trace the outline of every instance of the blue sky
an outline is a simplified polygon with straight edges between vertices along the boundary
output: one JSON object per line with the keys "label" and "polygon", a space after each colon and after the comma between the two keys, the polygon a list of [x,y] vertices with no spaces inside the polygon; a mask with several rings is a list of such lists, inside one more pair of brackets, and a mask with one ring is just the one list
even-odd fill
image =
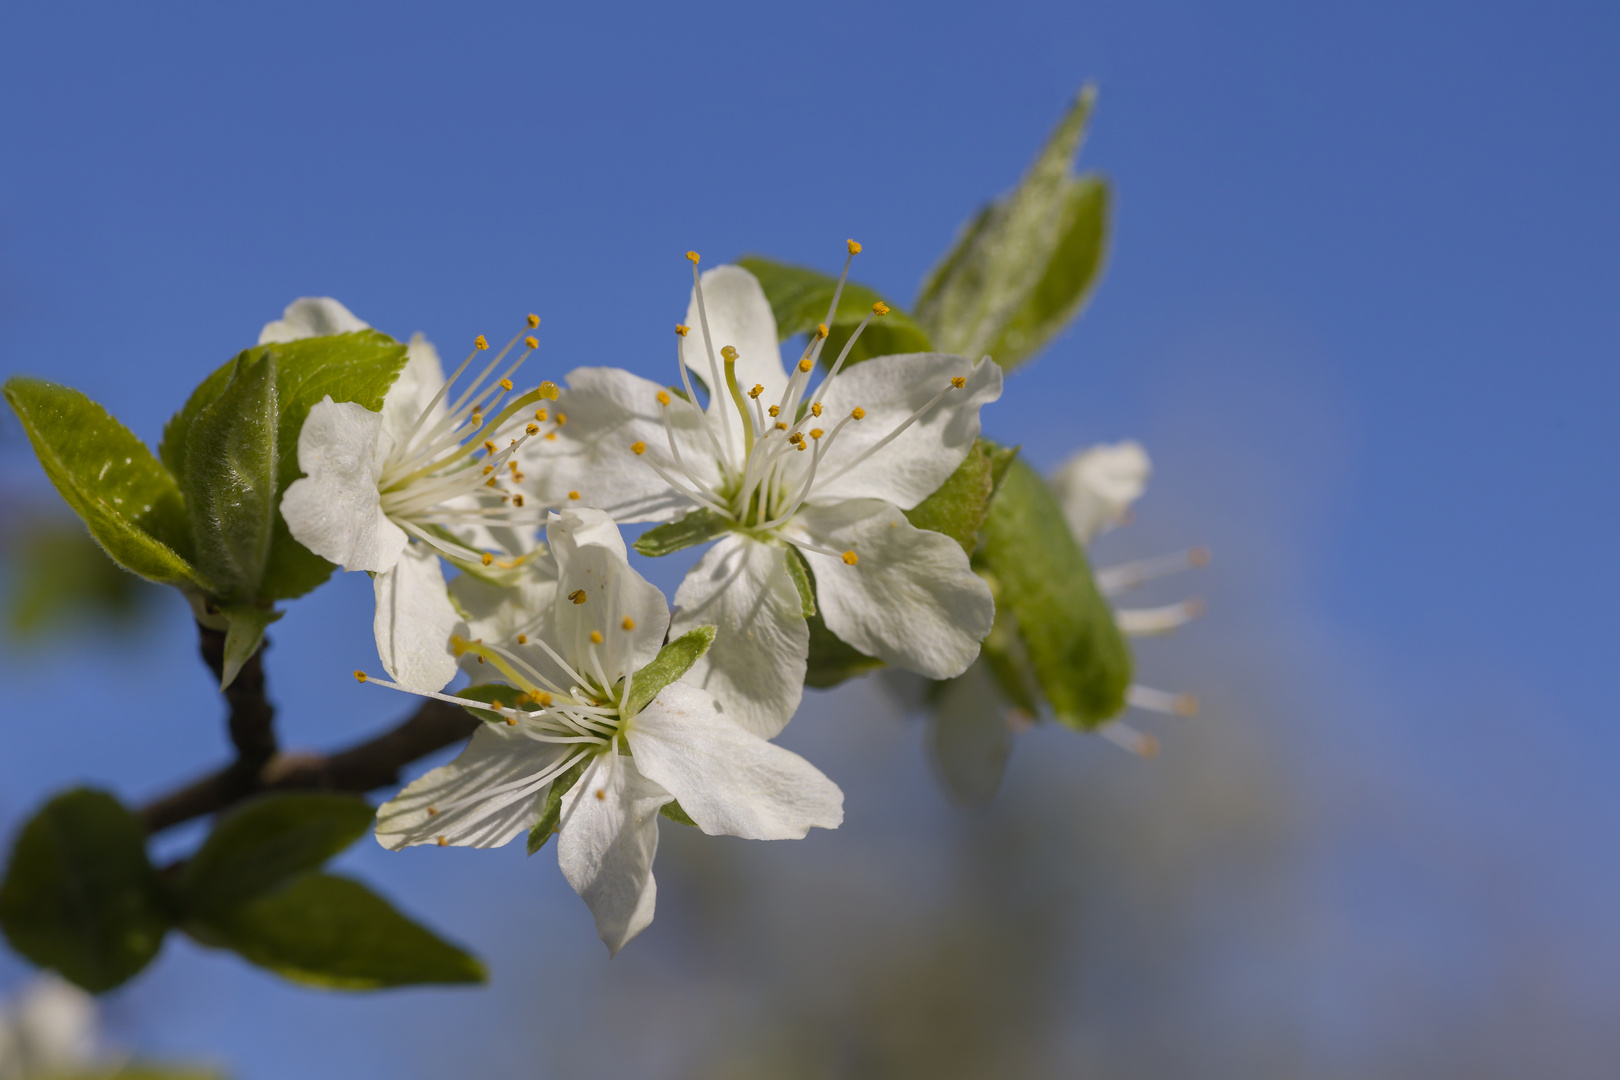
{"label": "blue sky", "polygon": [[[1116,248],[1093,307],[985,413],[985,428],[1045,467],[1089,441],[1139,436],[1155,454],[1156,483],[1120,553],[1209,540],[1218,560],[1200,583],[1213,614],[1148,660],[1148,674],[1197,680],[1211,716],[1267,747],[1331,856],[1305,876],[1355,916],[1348,940],[1414,938],[1441,950],[1426,967],[1466,983],[1472,944],[1434,945],[1456,883],[1533,877],[1544,883],[1509,920],[1534,951],[1571,958],[1559,985],[1580,986],[1585,964],[1620,951],[1596,908],[1616,895],[1615,711],[1620,689],[1615,507],[1620,155],[1613,137],[1620,16],[1599,4],[832,5],[541,5],[19,6],[0,13],[0,371],[39,374],[83,388],[149,441],[199,378],[247,343],[295,295],[328,294],[400,337],[420,329],[447,348],[541,313],[544,374],[605,362],[652,375],[670,370],[668,324],[685,310],[687,248],[711,261],[753,251],[833,269],[847,235],[865,243],[857,274],[903,301],[970,211],[1011,184],[1082,80],[1102,90],[1083,160],[1117,185]],[[88,777],[137,798],[216,759],[222,740],[180,611],[165,609],[160,632],[131,650],[107,637],[0,660],[0,815],[7,828],[54,786]],[[278,629],[271,664],[288,742],[326,746],[382,723],[400,708],[342,682],[371,661],[366,590],[346,580],[299,604]],[[177,1019],[138,984],[116,1004],[130,1042],[232,1058],[245,1078],[315,1066],[207,1006]],[[602,980],[586,923],[553,870],[491,855],[490,887],[543,889],[548,961]],[[148,986],[201,986],[292,1023],[316,1007],[263,979],[180,947]],[[407,903],[486,945],[421,859],[396,872],[370,852],[357,857]],[[1400,885],[1407,868],[1500,849],[1503,865],[1420,896]],[[9,494],[48,492],[15,424],[0,420],[0,480]],[[371,1017],[430,1014],[437,997],[321,1006]],[[63,716],[45,705],[78,681],[117,713]],[[1384,823],[1343,839],[1369,791],[1391,795]],[[1334,1061],[1345,1037],[1316,1020],[1309,1043]],[[1086,748],[1086,769],[1139,769]],[[922,816],[919,831],[952,829],[957,818]],[[919,772],[911,800],[937,799]]]}

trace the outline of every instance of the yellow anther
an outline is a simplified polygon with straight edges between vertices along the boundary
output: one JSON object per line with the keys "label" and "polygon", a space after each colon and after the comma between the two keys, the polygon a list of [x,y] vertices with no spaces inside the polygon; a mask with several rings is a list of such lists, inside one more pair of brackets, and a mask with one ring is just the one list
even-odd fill
{"label": "yellow anther", "polygon": [[550,694],[545,692],[540,692],[535,695],[533,699],[535,703],[542,708],[550,707],[552,703],[552,698]]}
{"label": "yellow anther", "polygon": [[636,624],[634,619],[628,615],[623,618],[621,625],[625,631],[630,631],[634,630]]}
{"label": "yellow anther", "polygon": [[555,422],[560,426],[566,424],[567,420],[567,415],[559,411],[556,415]]}
{"label": "yellow anther", "polygon": [[638,456],[643,454],[646,450],[646,444],[642,441],[638,440],[631,445],[632,452]]}
{"label": "yellow anther", "polygon": [[780,406],[776,405],[772,405],[768,407],[768,414],[772,417],[777,417],[780,413]]}
{"label": "yellow anther", "polygon": [[427,813],[431,816],[436,816],[439,812],[437,808],[433,806],[429,806],[427,809]]}
{"label": "yellow anther", "polygon": [[778,421],[775,425],[775,428],[779,430],[787,430],[787,426],[785,422]]}
{"label": "yellow anther", "polygon": [[489,344],[483,335],[478,335],[475,339],[474,345],[476,350],[487,350]]}
{"label": "yellow anther", "polygon": [[959,389],[965,387],[966,380],[965,377],[959,376],[951,378],[951,386]]}
{"label": "yellow anther", "polygon": [[437,837],[437,846],[447,846],[448,842],[446,837],[442,835]]}
{"label": "yellow anther", "polygon": [[556,437],[555,432],[548,432],[544,437],[545,440],[550,441],[555,441]]}
{"label": "yellow anther", "polygon": [[861,407],[858,406],[853,409],[851,414],[852,418],[858,421],[864,418],[866,411]]}
{"label": "yellow anther", "polygon": [[658,402],[661,406],[665,406],[669,405],[671,398],[669,394],[665,391],[661,390],[656,394]]}
{"label": "yellow anther", "polygon": [[823,406],[820,402],[812,403],[811,411],[814,416],[819,418],[822,414],[823,410]]}
{"label": "yellow anther", "polygon": [[533,350],[538,348],[538,342],[536,337],[532,336],[525,336],[524,343],[528,349]]}
{"label": "yellow anther", "polygon": [[535,414],[535,419],[538,421],[543,422],[548,419],[548,414],[546,408],[539,408]]}
{"label": "yellow anther", "polygon": [[496,481],[493,477],[485,482],[485,486],[492,488],[494,488],[497,486]]}
{"label": "yellow anther", "polygon": [[527,325],[531,328],[537,328],[541,323],[540,317],[536,314],[531,313],[526,317]]}
{"label": "yellow anther", "polygon": [[568,492],[568,498],[571,500],[579,500],[581,497],[580,493],[576,490]]}
{"label": "yellow anther", "polygon": [[516,640],[519,645],[527,644],[527,634],[518,633]]}
{"label": "yellow anther", "polygon": [[508,461],[508,469],[514,474],[518,474],[518,463],[515,459]]}
{"label": "yellow anther", "polygon": [[859,254],[862,249],[862,245],[854,239],[849,239],[847,242],[849,255]]}
{"label": "yellow anther", "polygon": [[353,673],[357,681],[364,684],[368,679],[368,676],[362,670],[355,670]]}
{"label": "yellow anther", "polygon": [[689,327],[681,324],[677,324],[675,329],[677,334],[683,337],[687,335],[689,331]]}
{"label": "yellow anther", "polygon": [[872,309],[874,315],[880,317],[889,313],[891,309],[882,301],[878,301],[873,304]]}
{"label": "yellow anther", "polygon": [[482,564],[487,567],[493,563],[493,554],[486,552],[481,555]]}
{"label": "yellow anther", "polygon": [[757,399],[764,390],[763,384],[757,384],[749,391],[748,396],[751,398]]}
{"label": "yellow anther", "polygon": [[587,595],[585,589],[578,589],[566,595],[576,605],[581,605],[585,603],[587,599]]}
{"label": "yellow anther", "polygon": [[[521,493],[517,493],[512,496],[512,501],[514,506],[520,508],[524,507],[524,497]],[[516,478],[521,479],[521,474]]]}
{"label": "yellow anther", "polygon": [[798,365],[798,370],[801,372],[809,372],[813,366],[813,362],[808,358],[803,358]]}
{"label": "yellow anther", "polygon": [[816,336],[819,340],[827,337],[829,333],[828,326],[824,323],[822,323],[817,326]]}
{"label": "yellow anther", "polygon": [[842,560],[846,565],[853,566],[857,564],[858,560],[858,556],[852,549],[843,553]]}
{"label": "yellow anther", "polygon": [[541,383],[537,390],[540,397],[547,400],[557,400],[560,395],[560,389],[554,382],[547,380]]}
{"label": "yellow anther", "polygon": [[818,440],[824,435],[824,430],[820,428],[815,428],[810,430],[810,438]]}
{"label": "yellow anther", "polygon": [[605,789],[600,788],[595,791],[595,797],[600,801],[605,801],[606,797]]}
{"label": "yellow anther", "polygon": [[589,635],[590,641],[594,644],[602,644],[603,640],[602,634],[598,631],[592,630]]}
{"label": "yellow anther", "polygon": [[802,452],[808,449],[807,444],[802,441],[794,443],[795,449]]}
{"label": "yellow anther", "polygon": [[486,465],[483,470],[483,475],[488,475],[494,472],[494,465]]}
{"label": "yellow anther", "polygon": [[516,726],[517,722],[516,718],[509,716],[505,717],[505,721],[508,726]]}
{"label": "yellow anther", "polygon": [[539,425],[532,422],[526,426],[526,433],[531,436],[538,434],[540,430]]}
{"label": "yellow anther", "polygon": [[699,262],[700,256],[696,251],[688,251],[686,254],[686,258],[695,265]]}
{"label": "yellow anther", "polygon": [[483,445],[487,453],[492,454],[496,452],[497,448],[493,441],[486,440]]}
{"label": "yellow anther", "polygon": [[734,363],[738,358],[738,353],[734,346],[726,345],[721,350],[721,355],[725,362],[730,363]]}

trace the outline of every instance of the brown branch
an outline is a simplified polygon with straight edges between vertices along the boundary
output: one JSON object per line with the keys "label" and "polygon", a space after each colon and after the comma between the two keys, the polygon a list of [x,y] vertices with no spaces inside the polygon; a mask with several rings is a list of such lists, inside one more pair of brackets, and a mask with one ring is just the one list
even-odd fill
{"label": "brown branch", "polygon": [[[278,753],[273,726],[274,710],[266,698],[261,648],[244,666],[224,695],[230,707],[229,730],[238,758],[229,765],[146,804],[138,812],[150,834],[226,808],[254,794],[269,790],[324,790],[360,793],[397,783],[401,769],[417,759],[470,736],[480,722],[458,706],[428,699],[417,712],[393,729],[351,747],[324,756],[306,752]],[[218,678],[223,663],[224,633],[199,626],[203,659]]]}

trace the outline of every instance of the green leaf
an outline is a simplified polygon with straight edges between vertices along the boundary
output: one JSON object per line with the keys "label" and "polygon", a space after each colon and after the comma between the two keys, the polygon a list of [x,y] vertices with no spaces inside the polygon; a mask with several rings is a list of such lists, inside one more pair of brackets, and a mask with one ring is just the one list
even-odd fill
{"label": "green leaf", "polygon": [[183,501],[175,479],[139,440],[95,402],[76,390],[31,377],[15,377],[4,383],[4,394],[18,416],[48,477],[70,507],[84,520],[92,536],[119,565],[150,580],[190,588],[206,587],[190,563],[191,545]]}
{"label": "green leaf", "polygon": [[977,440],[955,472],[933,493],[912,509],[904,512],[912,526],[941,533],[956,540],[970,556],[976,547],[979,530],[988,514],[994,483],[992,452],[999,448],[983,438]]}
{"label": "green leaf", "polygon": [[251,962],[297,983],[333,989],[366,990],[405,985],[482,983],[486,972],[480,961],[406,917],[365,886],[348,878],[313,872],[294,880],[283,889],[242,904],[201,923],[199,939],[208,944],[223,944]]}
{"label": "green leaf", "polygon": [[[455,692],[456,697],[506,706],[516,706],[516,699],[523,694],[522,690],[505,683],[493,683],[473,684]],[[506,718],[493,711],[462,706],[468,713],[482,721],[505,723]]]}
{"label": "green leaf", "polygon": [[[884,667],[884,662],[861,652],[840,639],[827,628],[820,611],[806,617],[809,634],[809,644],[805,685],[818,688],[832,687],[850,678]],[[813,591],[814,587],[814,574],[802,561],[802,557],[795,551],[797,557]]]}
{"label": "green leaf", "polygon": [[673,800],[660,807],[660,814],[665,817],[680,824],[697,828],[697,823],[687,814],[677,801]]}
{"label": "green leaf", "polygon": [[807,620],[817,615],[818,611],[813,584],[809,569],[801,553],[790,545],[786,550],[785,565],[799,595],[802,613]]}
{"label": "green leaf", "polygon": [[88,991],[101,992],[116,987],[142,970],[157,955],[170,924],[158,878],[146,856],[144,831],[139,820],[108,793],[80,788],[55,796],[26,823],[16,843],[0,894],[0,924],[13,948],[40,966],[52,968]]}
{"label": "green leaf", "polygon": [[988,353],[1007,371],[1031,356],[1077,315],[1099,276],[1107,251],[1111,192],[1105,180],[1093,175],[1077,177],[1070,174],[1095,97],[1095,88],[1085,87],[1013,192],[977,213],[925,281],[916,304],[916,316],[941,350],[975,358]]}
{"label": "green leaf", "polygon": [[[276,428],[277,464],[274,528],[259,600],[292,599],[323,583],[335,568],[294,540],[278,510],[282,494],[300,474],[297,464],[297,438],[311,407],[329,394],[335,401],[352,401],[371,411],[379,411],[384,397],[407,362],[407,347],[375,330],[261,346],[246,351],[237,359],[275,355],[279,414]],[[188,468],[186,445],[189,432],[200,414],[225,390],[236,360],[224,364],[198,386],[184,407],[166,424],[159,452],[172,473],[183,480]]]}
{"label": "green leaf", "polygon": [[267,562],[277,509],[276,498],[278,405],[275,356],[265,353],[256,356],[246,353],[238,359],[232,376],[217,398],[199,413],[186,435],[186,471],[181,478],[191,524],[196,564],[221,598],[238,603],[257,597]]}
{"label": "green leaf", "polygon": [[267,794],[242,803],[220,817],[200,850],[184,864],[175,887],[187,915],[206,918],[278,888],[295,877],[314,870],[362,836],[372,824],[375,812],[367,802],[354,796],[320,792]]}
{"label": "green leaf", "polygon": [[[890,309],[889,314],[872,319],[850,352],[846,366],[877,356],[932,351],[933,347],[928,333],[896,304],[865,285],[847,281],[821,354],[824,363],[831,366],[860,322],[872,312],[874,302],[885,301]],[[812,330],[826,318],[838,279],[816,270],[779,263],[759,256],[746,256],[737,262],[758,278],[773,309],[780,341]]]}
{"label": "green leaf", "polygon": [[221,613],[227,621],[221,676],[221,690],[225,689],[233,682],[242,667],[259,648],[268,625],[280,619],[283,613],[250,604],[222,607]]}
{"label": "green leaf", "polygon": [[664,688],[684,675],[696,661],[704,655],[715,638],[716,628],[712,626],[699,626],[664,645],[654,659],[635,673],[631,685],[631,692],[623,710],[625,715],[633,716],[649,705]]}
{"label": "green leaf", "polygon": [[1089,731],[1122,711],[1132,675],[1132,656],[1110,608],[1097,588],[1086,555],[1071,534],[1055,497],[1041,476],[1022,461],[1014,461],[1007,470],[985,525],[981,559],[996,594],[998,613],[1004,608],[1013,616],[1039,686],[1060,721]]}
{"label": "green leaf", "polygon": [[[53,512],[22,522],[12,542],[0,545],[0,556],[10,562],[5,604],[6,630],[18,640],[43,637],[78,622],[127,631],[136,627],[159,589],[116,565],[75,518]],[[17,507],[11,511],[22,517],[32,517],[30,512]]]}
{"label": "green leaf", "polygon": [[714,539],[732,527],[732,522],[709,508],[701,508],[690,512],[679,520],[656,526],[638,537],[633,546],[640,554],[651,557],[663,556]]}
{"label": "green leaf", "polygon": [[557,831],[560,820],[562,799],[576,783],[591,759],[587,757],[576,763],[553,780],[548,787],[546,798],[540,814],[529,832],[527,843],[527,852],[531,857],[542,848],[551,835]]}

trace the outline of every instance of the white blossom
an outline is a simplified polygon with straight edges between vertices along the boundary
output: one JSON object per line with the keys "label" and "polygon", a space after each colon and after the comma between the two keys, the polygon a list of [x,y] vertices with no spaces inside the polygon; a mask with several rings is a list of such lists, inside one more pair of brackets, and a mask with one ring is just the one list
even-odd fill
{"label": "white blossom", "polygon": [[40,975],[7,1007],[0,1010],[0,1080],[35,1080],[88,1072],[96,1057],[96,1007],[92,996],[52,974]]}

